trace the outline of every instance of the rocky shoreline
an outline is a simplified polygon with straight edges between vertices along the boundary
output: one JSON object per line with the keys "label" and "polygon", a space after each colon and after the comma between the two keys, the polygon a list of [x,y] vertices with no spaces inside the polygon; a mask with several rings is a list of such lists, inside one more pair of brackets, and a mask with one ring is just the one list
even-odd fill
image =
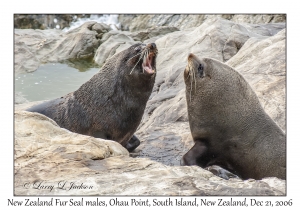
{"label": "rocky shoreline", "polygon": [[[55,122],[41,115],[22,111],[27,107],[38,102],[28,102],[21,94],[15,97],[15,195],[22,195],[285,195],[286,181],[275,178],[266,178],[262,180],[240,180],[236,179],[224,180],[198,167],[179,166],[179,160],[193,144],[188,123],[183,75],[188,53],[192,52],[198,56],[215,58],[231,66],[241,73],[254,90],[265,110],[284,132],[286,128],[286,33],[285,15],[118,15],[122,30],[113,30],[105,24],[94,22],[87,22],[80,27],[66,32],[56,29],[37,30],[31,29],[15,29],[15,75],[35,71],[41,63],[60,62],[70,59],[91,59],[100,66],[115,54],[138,42],[150,43],[155,42],[159,52],[157,60],[157,75],[152,94],[147,104],[142,121],[136,133],[142,142],[134,153],[130,154],[116,142],[97,139],[73,133],[58,127]],[[90,190],[64,191],[57,189],[50,192],[46,190],[26,189],[21,184],[26,181],[44,180],[45,183],[52,184],[59,182],[62,178],[85,183],[95,186]]]}

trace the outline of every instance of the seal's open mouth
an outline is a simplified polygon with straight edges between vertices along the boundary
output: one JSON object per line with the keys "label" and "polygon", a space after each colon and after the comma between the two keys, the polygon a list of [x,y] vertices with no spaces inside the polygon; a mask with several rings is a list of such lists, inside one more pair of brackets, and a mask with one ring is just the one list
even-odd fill
{"label": "seal's open mouth", "polygon": [[145,72],[149,74],[154,74],[155,72],[155,68],[154,70],[151,64],[153,63],[153,59],[154,55],[152,52],[148,55],[144,56],[143,62],[142,64],[143,72]]}
{"label": "seal's open mouth", "polygon": [[140,55],[130,73],[131,75],[138,63],[140,65],[141,61],[142,63],[142,67],[140,71],[142,70],[142,72],[138,72],[148,75],[152,75],[156,73],[155,66],[155,59],[158,52],[157,53],[157,49],[155,43],[151,43],[144,47],[144,48],[142,51],[131,58],[129,60],[139,55]]}

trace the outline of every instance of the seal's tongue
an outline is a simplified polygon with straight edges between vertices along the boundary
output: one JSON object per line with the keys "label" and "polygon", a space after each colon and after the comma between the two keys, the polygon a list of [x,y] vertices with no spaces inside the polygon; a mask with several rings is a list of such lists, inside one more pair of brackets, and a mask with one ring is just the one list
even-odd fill
{"label": "seal's tongue", "polygon": [[142,65],[142,66],[144,70],[145,71],[149,74],[151,74],[155,73],[155,72],[151,65],[153,57],[151,54],[144,60],[144,61]]}

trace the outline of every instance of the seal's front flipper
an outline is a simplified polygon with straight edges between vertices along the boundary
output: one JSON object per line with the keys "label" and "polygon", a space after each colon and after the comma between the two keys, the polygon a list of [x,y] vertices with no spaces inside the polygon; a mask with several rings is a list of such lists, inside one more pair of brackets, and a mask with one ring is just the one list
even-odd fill
{"label": "seal's front flipper", "polygon": [[211,165],[213,166],[209,166],[205,168],[205,169],[209,171],[215,175],[227,180],[231,178],[236,178],[240,179],[241,178],[236,175],[221,167],[216,165]]}
{"label": "seal's front flipper", "polygon": [[129,152],[131,152],[135,150],[140,144],[140,141],[134,134],[129,141],[127,143],[125,147]]}
{"label": "seal's front flipper", "polygon": [[[59,98],[48,101],[43,102],[40,104],[35,105],[25,110],[26,111],[32,112],[36,112],[44,115],[54,120],[54,116],[56,116],[56,112],[58,112],[56,107],[61,103],[63,102],[62,96],[61,98]],[[57,123],[60,125],[60,124],[58,121]]]}
{"label": "seal's front flipper", "polygon": [[186,165],[188,166],[193,165],[197,165],[202,167],[206,166],[207,158],[204,157],[207,155],[207,147],[203,142],[199,141],[197,141],[193,147],[184,155],[180,162],[180,165],[184,166]]}

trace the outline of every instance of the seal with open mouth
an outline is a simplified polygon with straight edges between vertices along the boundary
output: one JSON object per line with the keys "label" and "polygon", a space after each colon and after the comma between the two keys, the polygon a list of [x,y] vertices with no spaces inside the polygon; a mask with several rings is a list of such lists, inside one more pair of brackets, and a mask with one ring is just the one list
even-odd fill
{"label": "seal with open mouth", "polygon": [[227,65],[216,60],[208,58],[199,58],[192,54],[188,55],[188,63],[184,72],[184,78],[186,86],[186,97],[188,109],[188,114],[191,133],[195,144],[183,157],[182,161],[182,165],[197,165],[203,168],[215,165],[219,166],[244,179],[252,178],[257,179],[261,179],[265,177],[277,177],[282,179],[286,179],[286,141],[285,134],[267,114],[262,107],[257,96],[245,79],[236,71]]}
{"label": "seal with open mouth", "polygon": [[27,109],[27,111],[36,112],[43,114],[52,119],[61,127],[77,133],[105,139],[114,140],[120,143],[129,151],[133,151],[140,143],[137,137],[133,135],[141,121],[146,104],[150,96],[155,81],[156,71],[156,63],[157,49],[155,43],[147,44],[136,44],[110,58],[100,70],[99,72],[77,90],[57,99],[51,100]]}

